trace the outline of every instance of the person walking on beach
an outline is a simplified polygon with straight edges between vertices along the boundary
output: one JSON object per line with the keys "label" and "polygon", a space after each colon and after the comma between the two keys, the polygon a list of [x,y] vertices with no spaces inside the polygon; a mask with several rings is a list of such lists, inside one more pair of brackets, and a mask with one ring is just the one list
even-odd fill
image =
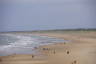
{"label": "person walking on beach", "polygon": [[34,58],[34,55],[32,55],[32,58]]}
{"label": "person walking on beach", "polygon": [[55,54],[56,52],[54,49],[53,53]]}

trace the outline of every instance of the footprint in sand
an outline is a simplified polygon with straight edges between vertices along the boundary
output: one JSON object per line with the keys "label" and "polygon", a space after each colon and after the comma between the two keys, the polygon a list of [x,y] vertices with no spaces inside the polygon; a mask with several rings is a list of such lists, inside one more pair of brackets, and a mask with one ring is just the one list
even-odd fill
{"label": "footprint in sand", "polygon": [[69,51],[67,51],[67,54],[69,54]]}
{"label": "footprint in sand", "polygon": [[77,61],[75,60],[71,63],[73,64],[77,64]]}
{"label": "footprint in sand", "polygon": [[0,62],[2,62],[2,59],[0,57]]}
{"label": "footprint in sand", "polygon": [[55,54],[56,52],[54,49],[53,53]]}

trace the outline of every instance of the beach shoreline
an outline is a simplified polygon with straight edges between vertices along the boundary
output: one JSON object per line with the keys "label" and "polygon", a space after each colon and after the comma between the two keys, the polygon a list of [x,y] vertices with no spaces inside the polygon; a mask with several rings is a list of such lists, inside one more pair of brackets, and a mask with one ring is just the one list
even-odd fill
{"label": "beach shoreline", "polygon": [[76,32],[72,33],[60,33],[51,32],[47,33],[31,33],[35,35],[47,36],[51,37],[60,38],[66,40],[68,40],[68,42],[60,43],[49,45],[42,46],[37,49],[41,52],[41,55],[37,56],[33,56],[32,54],[28,55],[18,55],[2,56],[0,58],[0,64],[96,64],[96,60],[95,62],[96,56],[96,37],[95,39],[96,35],[95,36],[96,32],[92,32],[74,33]]}

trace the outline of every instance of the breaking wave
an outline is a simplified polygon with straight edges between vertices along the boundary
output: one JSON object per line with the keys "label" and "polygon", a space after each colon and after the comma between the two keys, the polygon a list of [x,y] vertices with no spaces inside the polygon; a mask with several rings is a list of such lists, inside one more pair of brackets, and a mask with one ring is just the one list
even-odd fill
{"label": "breaking wave", "polygon": [[0,54],[1,56],[5,55],[16,54],[29,54],[34,53],[37,51],[35,50],[34,52],[34,48],[37,47],[41,46],[42,45],[46,45],[60,42],[64,42],[66,40],[54,38],[45,36],[38,36],[30,34],[0,34]]}

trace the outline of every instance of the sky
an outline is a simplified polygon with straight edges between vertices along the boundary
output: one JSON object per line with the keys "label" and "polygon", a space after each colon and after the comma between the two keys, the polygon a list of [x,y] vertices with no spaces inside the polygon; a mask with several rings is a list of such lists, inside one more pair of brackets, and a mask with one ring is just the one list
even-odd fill
{"label": "sky", "polygon": [[1,4],[0,2],[0,31],[24,31],[41,30],[58,29],[66,29],[83,28],[96,28],[96,1],[94,0],[0,0]]}

